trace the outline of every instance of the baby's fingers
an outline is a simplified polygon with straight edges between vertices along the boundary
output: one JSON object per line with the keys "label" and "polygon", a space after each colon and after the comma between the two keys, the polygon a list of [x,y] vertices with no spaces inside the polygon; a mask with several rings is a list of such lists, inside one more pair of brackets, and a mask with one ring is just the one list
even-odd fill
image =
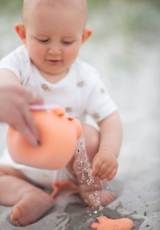
{"label": "baby's fingers", "polygon": [[107,181],[111,181],[115,176],[117,173],[117,169],[114,169],[111,174],[110,173],[107,177]]}
{"label": "baby's fingers", "polygon": [[105,171],[105,172],[98,178],[102,180],[106,179],[108,181],[112,180],[115,176],[117,172],[117,169],[114,168],[114,169],[110,167],[106,170]]}
{"label": "baby's fingers", "polygon": [[97,176],[100,180],[105,173],[106,173],[107,169],[107,167],[105,163],[103,162],[97,173]]}
{"label": "baby's fingers", "polygon": [[102,170],[100,171],[104,173],[99,174],[99,179],[102,180],[107,179],[108,181],[108,179],[111,174],[111,169],[109,166],[108,169],[104,163],[103,168],[103,172]]}
{"label": "baby's fingers", "polygon": [[101,160],[99,160],[95,159],[94,161],[93,159],[92,170],[92,175],[95,177],[99,176],[98,175],[98,173],[103,163]]}

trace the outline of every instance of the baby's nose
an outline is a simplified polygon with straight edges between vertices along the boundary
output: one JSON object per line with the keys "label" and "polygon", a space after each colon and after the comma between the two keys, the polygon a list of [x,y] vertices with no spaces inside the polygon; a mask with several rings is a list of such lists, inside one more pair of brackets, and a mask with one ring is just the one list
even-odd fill
{"label": "baby's nose", "polygon": [[51,48],[50,46],[49,52],[48,50],[49,54],[55,55],[54,56],[62,54],[61,53],[61,49],[57,46],[52,46]]}

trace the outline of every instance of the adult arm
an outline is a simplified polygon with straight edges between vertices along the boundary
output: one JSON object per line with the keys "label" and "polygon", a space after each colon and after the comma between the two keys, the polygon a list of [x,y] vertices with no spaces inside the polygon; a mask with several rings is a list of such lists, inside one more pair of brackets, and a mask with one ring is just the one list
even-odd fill
{"label": "adult arm", "polygon": [[[1,107],[0,114],[0,122],[4,122],[6,123],[21,133],[30,143],[34,145],[38,145],[39,135],[34,121],[29,109],[29,103],[30,105],[33,97],[33,92],[31,92],[23,88],[15,74],[13,72],[6,69],[0,69],[0,109]],[[34,104],[42,104],[43,100],[39,97],[37,95],[34,99]]]}

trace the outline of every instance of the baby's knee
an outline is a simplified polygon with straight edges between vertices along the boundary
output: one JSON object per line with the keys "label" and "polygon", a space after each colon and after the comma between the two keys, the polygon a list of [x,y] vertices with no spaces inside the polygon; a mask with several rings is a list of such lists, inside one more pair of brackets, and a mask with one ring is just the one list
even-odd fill
{"label": "baby's knee", "polygon": [[90,154],[90,153],[95,155],[98,151],[99,145],[100,135],[98,130],[92,126],[90,125],[85,125],[87,124],[83,125],[83,133],[85,138],[86,148],[89,156]]}

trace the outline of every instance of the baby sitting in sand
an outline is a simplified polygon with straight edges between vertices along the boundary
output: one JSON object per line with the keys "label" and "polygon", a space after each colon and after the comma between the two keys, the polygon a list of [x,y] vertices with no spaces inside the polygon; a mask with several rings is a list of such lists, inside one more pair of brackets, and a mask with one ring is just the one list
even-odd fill
{"label": "baby sitting in sand", "polygon": [[[115,176],[118,168],[117,158],[119,154],[122,140],[122,130],[120,121],[116,106],[110,97],[96,70],[86,63],[77,58],[80,47],[91,35],[91,30],[85,28],[87,20],[87,4],[85,0],[24,0],[22,18],[23,24],[16,24],[15,30],[24,44],[0,61],[0,85],[6,84],[7,85],[18,84],[42,96],[46,104],[58,104],[65,109],[67,115],[78,118],[83,124],[83,132],[85,137],[87,153],[92,166],[92,174],[95,178],[101,203],[101,205],[107,205],[115,199],[115,193],[105,190],[101,184],[101,180],[111,181]],[[36,221],[44,215],[53,207],[55,203],[54,199],[41,188],[51,188],[51,184],[55,181],[73,181],[81,186],[81,179],[77,172],[77,163],[74,156],[65,168],[50,171],[28,167],[23,165],[16,164],[10,157],[9,153],[6,152],[0,160],[0,205],[13,206],[13,209],[10,218],[14,226],[26,226]],[[80,195],[90,207],[96,205],[89,197],[91,193],[95,190],[95,187],[86,183],[83,190],[80,191]],[[85,114],[92,116],[98,125],[99,131],[90,125],[85,124],[83,118]]]}

